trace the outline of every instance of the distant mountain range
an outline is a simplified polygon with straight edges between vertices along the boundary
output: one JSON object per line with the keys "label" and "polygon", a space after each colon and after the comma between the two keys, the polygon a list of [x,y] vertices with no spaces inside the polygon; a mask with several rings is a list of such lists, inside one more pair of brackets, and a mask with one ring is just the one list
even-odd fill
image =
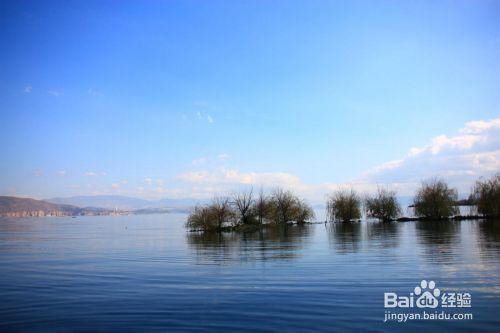
{"label": "distant mountain range", "polygon": [[153,201],[123,196],[100,195],[96,196],[77,196],[65,198],[55,198],[43,200],[5,196],[0,196],[0,216],[18,217],[62,216],[99,215],[147,214],[169,213],[182,212],[188,212],[192,206],[197,205],[197,200],[189,199],[165,199]]}
{"label": "distant mountain range", "polygon": [[137,198],[121,196],[101,195],[96,196],[83,196],[63,197],[59,197],[47,199],[44,199],[44,201],[56,204],[63,204],[72,205],[80,207],[91,206],[95,207],[99,207],[111,209],[137,209],[142,208],[149,207],[149,201]]}
{"label": "distant mountain range", "polygon": [[45,199],[44,201],[56,204],[61,204],[72,205],[80,207],[98,207],[110,209],[131,210],[162,208],[184,209],[188,209],[198,203],[198,200],[192,199],[172,199],[150,200],[124,196],[114,195],[96,195],[94,196],[76,196],[64,198],[57,198]]}
{"label": "distant mountain range", "polygon": [[86,207],[77,207],[72,205],[60,204],[56,204],[40,200],[37,200],[29,198],[24,198],[4,196],[0,196],[0,216],[19,217],[26,217],[31,216],[35,217],[48,216],[66,216],[89,215],[109,215],[115,213],[111,210],[102,208]]}

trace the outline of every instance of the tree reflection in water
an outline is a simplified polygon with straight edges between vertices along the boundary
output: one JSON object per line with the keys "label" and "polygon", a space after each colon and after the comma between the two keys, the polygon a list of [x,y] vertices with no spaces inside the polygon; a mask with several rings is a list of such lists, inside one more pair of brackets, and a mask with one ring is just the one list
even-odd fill
{"label": "tree reflection in water", "polygon": [[335,250],[340,253],[345,253],[358,252],[360,248],[360,242],[362,239],[362,223],[358,222],[341,222],[339,223],[332,223],[327,227],[328,231],[328,236],[330,240],[330,244],[334,246]]}
{"label": "tree reflection in water", "polygon": [[460,231],[462,221],[444,220],[442,221],[420,221],[415,223],[416,236],[419,244],[423,245],[423,249],[426,253],[425,257],[433,261],[446,263],[447,262],[452,263],[456,261],[460,251],[456,251],[461,245]]}
{"label": "tree reflection in water", "polygon": [[399,228],[401,225],[397,222],[366,222],[366,234],[369,241],[369,247],[377,249],[390,248],[394,248],[399,246]]}
{"label": "tree reflection in water", "polygon": [[495,220],[485,220],[477,222],[478,230],[478,243],[481,253],[485,257],[494,257],[498,256],[500,249],[500,218]]}
{"label": "tree reflection in water", "polygon": [[500,221],[459,221],[448,220],[444,221],[392,222],[368,222],[330,223],[325,226],[313,225],[289,225],[285,227],[269,227],[259,231],[250,233],[238,232],[213,233],[207,232],[191,232],[186,235],[189,248],[194,252],[197,261],[204,263],[214,263],[222,264],[231,262],[260,261],[275,259],[294,259],[302,256],[306,248],[312,240],[315,228],[320,232],[327,232],[329,245],[336,253],[345,254],[384,249],[399,249],[404,243],[406,248],[413,248],[420,257],[434,263],[455,264],[466,260],[462,242],[472,240],[477,243],[475,255],[479,255],[483,258],[496,258],[500,251]]}
{"label": "tree reflection in water", "polygon": [[314,225],[288,225],[286,226],[267,227],[259,231],[249,233],[239,232],[231,232],[215,233],[209,232],[191,232],[187,234],[187,242],[189,246],[194,252],[197,258],[203,262],[223,264],[238,261],[242,262],[247,261],[262,261],[280,259],[292,259],[302,255],[300,250],[308,243],[312,235]]}

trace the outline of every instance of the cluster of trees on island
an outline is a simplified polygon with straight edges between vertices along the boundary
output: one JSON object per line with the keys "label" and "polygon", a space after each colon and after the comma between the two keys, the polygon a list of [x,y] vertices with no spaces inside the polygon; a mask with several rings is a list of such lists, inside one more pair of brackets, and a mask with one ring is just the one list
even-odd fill
{"label": "cluster of trees on island", "polygon": [[315,214],[311,206],[290,191],[279,188],[272,191],[271,195],[267,195],[261,190],[255,197],[252,189],[246,192],[237,193],[232,196],[218,196],[212,199],[210,204],[202,206],[196,206],[188,217],[187,228],[195,230],[215,230],[220,231],[232,228],[240,228],[261,226],[267,224],[282,225],[292,221],[301,224],[314,218]]}
{"label": "cluster of trees on island", "polygon": [[[189,216],[185,226],[191,230],[215,231],[234,230],[242,230],[261,227],[265,225],[285,225],[289,223],[303,224],[314,219],[315,215],[311,206],[304,200],[295,195],[292,191],[277,188],[269,194],[265,194],[262,190],[255,196],[253,189],[228,196],[215,196],[209,204],[195,207]],[[373,218],[383,221],[394,221],[401,215],[402,211],[397,199],[397,192],[379,188],[375,195],[367,195],[363,197],[353,190],[337,190],[328,197],[326,205],[327,213],[327,220],[346,222],[361,219],[363,210],[368,218]],[[415,216],[419,219],[439,220],[448,218],[459,214],[458,192],[442,180],[434,180],[423,183],[416,193],[412,205]],[[469,205],[474,205],[481,217],[500,217],[500,174],[487,179],[481,179],[476,182],[468,199],[463,201]],[[399,218],[403,221],[411,218]]]}

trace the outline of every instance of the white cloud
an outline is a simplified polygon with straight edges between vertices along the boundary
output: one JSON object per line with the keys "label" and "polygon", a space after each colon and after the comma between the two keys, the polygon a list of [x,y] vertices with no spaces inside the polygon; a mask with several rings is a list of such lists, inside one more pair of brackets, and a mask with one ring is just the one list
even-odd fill
{"label": "white cloud", "polygon": [[178,179],[183,181],[190,182],[206,182],[210,177],[210,173],[207,171],[192,171],[194,172],[189,172],[183,173],[177,176]]}
{"label": "white cloud", "polygon": [[466,123],[464,128],[460,130],[460,133],[467,134],[475,134],[480,133],[493,128],[500,128],[500,118],[499,118],[488,121],[482,121],[484,120],[477,121],[473,121]]}
{"label": "white cloud", "polygon": [[27,85],[24,89],[24,91],[23,89],[24,93],[31,93],[32,91],[32,87],[31,85]]}
{"label": "white cloud", "polygon": [[378,187],[374,184],[358,183],[350,183],[342,184],[330,183],[310,184],[306,183],[296,175],[284,172],[242,172],[236,169],[220,169],[211,171],[206,170],[200,171],[192,171],[180,174],[176,179],[189,185],[180,190],[185,197],[208,198],[216,194],[229,193],[239,188],[243,187],[252,186],[258,188],[262,187],[267,190],[279,187],[291,190],[307,199],[320,203],[324,201],[326,195],[337,189],[347,187],[352,187],[359,191],[373,191]]}
{"label": "white cloud", "polygon": [[[476,135],[463,135],[459,136],[451,137],[450,138],[445,135],[441,135],[432,139],[432,142],[427,148],[434,156],[442,151],[451,150],[465,150],[469,149],[481,141],[485,140],[485,137],[480,136]],[[425,152],[425,148],[418,153],[420,154]]]}
{"label": "white cloud", "polygon": [[221,153],[216,156],[204,157],[202,157],[192,160],[191,163],[193,166],[198,166],[205,165],[210,163],[211,164],[217,160],[221,161],[225,161],[229,159],[230,157],[231,156],[225,153]]}
{"label": "white cloud", "polygon": [[149,185],[151,185],[153,181],[153,179],[148,177],[144,179],[144,182]]}
{"label": "white cloud", "polygon": [[232,185],[251,185],[268,187],[283,186],[281,187],[293,188],[298,190],[303,189],[306,185],[297,176],[283,172],[270,172],[266,173],[248,172],[244,172],[234,169],[219,169],[212,171],[194,171],[183,173],[177,176],[177,179],[182,181],[199,185],[219,185],[223,186]]}
{"label": "white cloud", "polygon": [[221,169],[214,171],[194,171],[181,174],[177,177],[180,180],[191,183],[231,184],[251,184],[274,185],[276,186],[281,185],[290,185],[294,184],[296,185],[300,182],[299,178],[290,174],[279,172],[267,173],[245,172],[241,172],[235,169]]}
{"label": "white cloud", "polygon": [[62,93],[58,91],[54,90],[51,90],[47,91],[48,94],[54,96],[54,97],[58,97],[62,95]]}
{"label": "white cloud", "polygon": [[62,177],[66,175],[66,171],[64,170],[59,170],[58,172],[57,170],[57,175]]}
{"label": "white cloud", "polygon": [[84,176],[89,177],[105,176],[108,174],[105,172],[100,172],[88,171],[84,173]]}
{"label": "white cloud", "polygon": [[204,111],[203,113],[199,111],[195,113],[198,119],[199,120],[205,120],[209,123],[213,123],[215,122],[214,118],[210,115],[205,113]]}
{"label": "white cloud", "polygon": [[375,167],[365,173],[360,179],[365,182],[371,182],[417,184],[421,181],[433,177],[439,177],[444,178],[462,191],[468,191],[473,181],[481,176],[487,176],[500,170],[500,119],[495,119],[488,121],[475,121],[466,123],[464,127],[458,131],[458,135],[452,136],[440,135],[430,140],[429,144],[424,147],[410,149],[409,153],[401,159],[391,161]]}

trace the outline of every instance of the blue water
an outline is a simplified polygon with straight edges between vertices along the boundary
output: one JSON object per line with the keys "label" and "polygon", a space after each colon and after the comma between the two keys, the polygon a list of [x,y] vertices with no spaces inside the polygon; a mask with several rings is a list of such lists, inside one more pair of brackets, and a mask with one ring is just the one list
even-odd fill
{"label": "blue water", "polygon": [[[0,331],[253,331],[410,331],[499,331],[500,320],[500,222],[471,221],[453,222],[412,222],[384,224],[368,222],[348,224],[318,224],[250,234],[228,234],[219,235],[188,233],[183,226],[186,216],[170,214],[142,216],[18,219],[0,219]],[[392,291],[407,295],[423,279],[434,280],[441,290],[467,291],[471,294],[473,319],[465,321],[438,321],[384,322],[383,293]]]}

